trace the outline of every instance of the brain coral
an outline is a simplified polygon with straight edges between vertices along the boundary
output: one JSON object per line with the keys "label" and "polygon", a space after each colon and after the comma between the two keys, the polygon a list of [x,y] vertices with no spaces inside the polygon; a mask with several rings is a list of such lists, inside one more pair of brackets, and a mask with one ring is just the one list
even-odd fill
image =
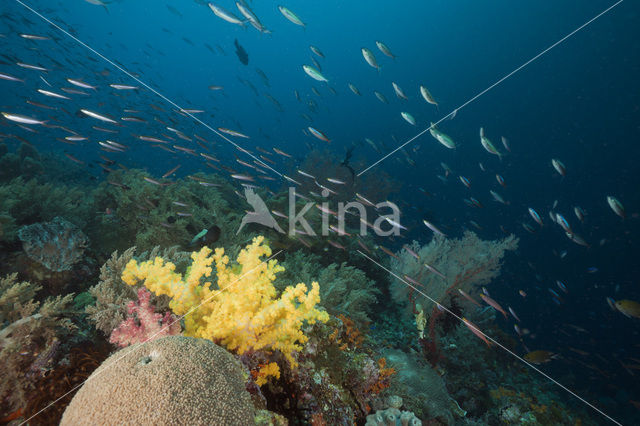
{"label": "brain coral", "polygon": [[170,336],[140,344],[136,344],[117,352],[107,359],[90,377],[74,397],[64,413],[61,425],[89,424],[94,425],[119,424],[154,425],[254,425],[254,410],[249,393],[245,389],[245,382],[240,365],[229,352],[208,340],[181,336]]}

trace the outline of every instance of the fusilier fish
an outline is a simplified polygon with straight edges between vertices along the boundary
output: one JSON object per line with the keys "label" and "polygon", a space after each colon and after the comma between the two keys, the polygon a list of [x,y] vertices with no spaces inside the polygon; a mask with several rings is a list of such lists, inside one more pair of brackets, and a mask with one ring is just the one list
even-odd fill
{"label": "fusilier fish", "polygon": [[249,22],[256,29],[261,32],[269,33],[270,31],[266,29],[252,10],[248,6],[244,1],[236,1],[236,6],[241,13]]}
{"label": "fusilier fish", "polygon": [[500,203],[503,204],[507,204],[507,203],[501,195],[495,191],[491,190],[489,191],[495,201]]}
{"label": "fusilier fish", "polygon": [[46,96],[52,97],[60,99],[70,99],[69,97],[50,91],[45,90],[41,89],[37,89],[38,92]]}
{"label": "fusilier fish", "polygon": [[380,68],[372,51],[367,48],[363,48],[361,49],[363,57],[370,66],[376,68],[379,72]]}
{"label": "fusilier fish", "polygon": [[29,34],[20,34],[20,37],[27,39],[34,40],[50,40],[50,38],[48,37],[35,35]]}
{"label": "fusilier fish", "polygon": [[3,112],[1,114],[8,120],[23,124],[29,124],[34,125],[38,124],[41,125],[45,123],[44,121],[39,120],[29,117],[21,115]]}
{"label": "fusilier fish", "polygon": [[442,231],[430,222],[426,220],[422,220],[425,225],[426,226],[435,233],[443,236],[447,236]]}
{"label": "fusilier fish", "polygon": [[540,216],[533,208],[529,207],[528,210],[529,213],[534,220],[541,226],[543,226],[543,222]]}
{"label": "fusilier fish", "polygon": [[96,87],[88,84],[79,80],[75,79],[67,78],[67,81],[72,84],[79,87],[86,89],[96,89]]}
{"label": "fusilier fish", "polygon": [[117,90],[136,90],[140,88],[137,86],[128,85],[118,84],[110,84],[109,86]]}
{"label": "fusilier fish", "polygon": [[486,303],[498,311],[503,314],[504,318],[507,320],[508,316],[506,312],[499,303],[487,295],[485,294],[480,294],[480,298]]}
{"label": "fusilier fish", "polygon": [[348,85],[351,91],[355,94],[359,96],[361,95],[361,94],[357,88],[351,83],[348,84]]}
{"label": "fusilier fish", "polygon": [[564,177],[566,174],[566,170],[565,166],[560,160],[556,159],[552,159],[551,161],[554,168],[560,175]]}
{"label": "fusilier fish", "polygon": [[230,23],[240,25],[244,25],[244,22],[234,15],[233,13],[229,12],[222,8],[213,4],[214,3],[208,3],[209,7],[215,15],[224,20]]}
{"label": "fusilier fish", "polygon": [[309,126],[308,129],[311,134],[317,138],[321,140],[326,142],[330,142],[330,138],[329,140],[328,137],[320,131],[314,128]]}
{"label": "fusilier fish", "polygon": [[450,149],[456,149],[456,144],[451,138],[451,137],[438,130],[435,124],[431,122],[431,126],[429,130],[431,135],[439,142],[446,147]]}
{"label": "fusilier fish", "polygon": [[415,119],[410,113],[406,112],[401,112],[401,116],[409,123],[413,125],[417,124],[416,123]]}
{"label": "fusilier fish", "polygon": [[481,126],[480,131],[480,137],[482,146],[484,147],[486,151],[492,154],[496,155],[501,159],[502,155],[495,147],[491,141],[485,136],[484,130]]}
{"label": "fusilier fish", "polygon": [[246,135],[237,131],[222,127],[219,127],[218,130],[219,131],[226,134],[237,137],[245,138],[249,138],[250,137]]}
{"label": "fusilier fish", "polygon": [[425,86],[421,85],[420,88],[420,92],[423,97],[427,103],[437,106],[438,106],[438,104],[435,100],[430,92]]}
{"label": "fusilier fish", "polygon": [[501,136],[501,140],[505,149],[509,152],[511,152],[510,144],[508,140],[508,139],[503,136]]}
{"label": "fusilier fish", "polygon": [[40,71],[47,71],[49,70],[45,68],[40,66],[24,63],[20,62],[16,62],[16,66],[17,65],[23,68]]}
{"label": "fusilier fish", "polygon": [[278,6],[279,11],[283,14],[283,16],[291,22],[295,24],[300,26],[305,27],[305,23],[294,13],[289,9],[287,7],[283,6],[279,5],[281,6]]}
{"label": "fusilier fish", "polygon": [[375,96],[382,102],[386,104],[388,104],[388,101],[384,95],[377,91],[374,91]]}
{"label": "fusilier fish", "polygon": [[325,56],[321,50],[315,46],[311,45],[313,46],[310,46],[311,51],[318,56],[324,58]]}
{"label": "fusilier fish", "polygon": [[555,222],[561,226],[566,233],[570,235],[573,234],[571,227],[568,222],[564,217],[564,216],[559,213],[555,213]]}
{"label": "fusilier fish", "polygon": [[463,317],[462,320],[465,325],[472,333],[485,342],[487,346],[491,346],[491,342],[487,339],[486,335],[474,324],[470,321]]}
{"label": "fusilier fish", "polygon": [[392,85],[395,93],[397,97],[403,99],[408,100],[408,98],[404,93],[400,87],[394,82],[392,82]]}
{"label": "fusilier fish", "polygon": [[384,43],[380,41],[375,41],[376,45],[381,52],[387,56],[393,59],[396,57]]}
{"label": "fusilier fish", "polygon": [[1,73],[0,74],[0,79],[10,81],[21,82],[25,81],[23,80],[18,78],[7,74]]}
{"label": "fusilier fish", "polygon": [[612,210],[619,216],[623,219],[625,218],[625,210],[623,206],[620,202],[619,200],[612,196],[607,196],[607,201]]}
{"label": "fusilier fish", "polygon": [[320,71],[313,67],[308,65],[303,65],[303,69],[307,75],[308,75],[312,78],[318,81],[327,82],[329,80],[325,78]]}
{"label": "fusilier fish", "polygon": [[92,111],[84,109],[80,109],[81,112],[86,115],[93,118],[106,122],[114,124],[118,122],[110,118]]}

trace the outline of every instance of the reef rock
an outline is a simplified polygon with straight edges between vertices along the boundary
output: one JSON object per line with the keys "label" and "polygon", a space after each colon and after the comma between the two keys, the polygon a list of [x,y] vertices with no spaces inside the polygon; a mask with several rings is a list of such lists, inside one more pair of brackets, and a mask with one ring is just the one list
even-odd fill
{"label": "reef rock", "polygon": [[55,217],[51,222],[39,223],[22,227],[18,232],[18,237],[23,243],[23,249],[30,258],[52,271],[59,272],[71,269],[74,264],[81,260],[88,242],[86,235],[75,225],[60,217]]}

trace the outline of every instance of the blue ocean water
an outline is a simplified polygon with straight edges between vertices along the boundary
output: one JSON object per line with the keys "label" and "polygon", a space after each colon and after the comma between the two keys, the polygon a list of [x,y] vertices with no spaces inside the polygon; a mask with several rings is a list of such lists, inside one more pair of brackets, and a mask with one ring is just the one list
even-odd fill
{"label": "blue ocean water", "polygon": [[[147,122],[126,125],[116,140],[130,149],[108,156],[130,168],[140,168],[157,177],[180,163],[179,178],[207,169],[201,158],[171,154],[135,139],[136,135],[159,136],[168,126],[205,139],[221,162],[235,168],[235,158],[252,161],[226,140],[185,114],[174,113],[179,108],[205,111],[193,115],[214,129],[227,128],[249,135],[250,139],[227,137],[248,150],[278,148],[294,157],[280,159],[272,168],[291,177],[312,149],[326,150],[340,162],[351,148],[355,173],[391,177],[396,183],[388,199],[401,207],[406,239],[381,244],[398,251],[411,238],[424,242],[432,235],[421,222],[426,218],[454,237],[469,228],[485,239],[497,239],[511,232],[520,237],[519,250],[505,262],[501,276],[491,286],[491,297],[514,309],[530,333],[525,346],[517,345],[518,354],[542,348],[563,356],[539,368],[618,420],[631,425],[638,416],[640,392],[635,376],[638,366],[640,322],[611,309],[605,298],[639,300],[638,231],[640,134],[638,20],[640,9],[635,2],[625,1],[510,76],[512,72],[611,6],[613,1],[515,2],[432,1],[428,2],[290,1],[285,4],[307,24],[303,29],[286,20],[273,2],[248,2],[269,33],[223,21],[200,1],[113,1],[101,6],[85,1],[2,2],[0,72],[26,80],[23,85],[0,80],[1,110],[69,127],[96,141],[103,137],[90,128],[104,124],[76,112],[82,108],[118,119],[126,107]],[[9,120],[3,120],[2,134],[26,137],[40,152],[69,153],[97,182],[106,179],[98,163],[102,154],[96,144],[71,145],[58,142],[44,129],[35,135],[16,128]],[[57,91],[70,77],[100,87],[68,102],[33,93],[37,89]],[[456,116],[437,125],[457,143],[455,151],[443,147],[428,131],[372,168],[368,167],[456,109]],[[589,246],[574,244],[546,213],[560,212]],[[301,67],[317,61],[328,82],[313,81]],[[479,142],[481,126],[503,156],[490,155]],[[606,201],[612,195],[624,205],[626,218],[617,217]],[[380,70],[367,65],[360,50],[365,46],[375,54]],[[420,96],[419,85],[427,86],[440,105],[430,105]],[[234,40],[248,52],[248,65],[241,64],[235,53]],[[272,173],[276,180],[265,185],[274,191],[286,188],[289,182]],[[109,83],[140,86],[136,91],[108,91]],[[511,322],[496,319],[501,329],[519,341]],[[550,162],[555,157],[566,165],[566,177],[556,172]],[[384,42],[396,57],[391,59],[376,48],[376,40]],[[307,126],[318,129],[330,139],[329,143],[313,138]],[[532,206],[545,224],[538,227],[526,210]],[[46,72],[15,67],[18,62],[46,67]],[[48,36],[50,41],[19,38],[18,33]],[[398,99],[391,84],[397,82],[409,99]],[[25,100],[57,106],[55,111],[34,107]],[[507,200],[504,205],[493,200],[488,190],[495,190]],[[558,388],[559,395],[578,407],[582,403]],[[404,110],[416,118],[415,127],[400,117]],[[584,223],[574,216],[575,205],[586,211]],[[469,197],[477,198],[482,209],[464,203]],[[232,1],[219,4],[239,16]],[[108,62],[112,61],[139,79],[134,80]],[[561,295],[562,303],[554,303],[549,288]],[[459,182],[459,175],[470,179],[470,189]],[[313,54],[309,46],[320,48],[325,58]],[[382,93],[389,103],[379,102],[373,91]],[[509,153],[500,141],[502,135],[510,141]],[[349,90],[349,82],[359,89],[360,97]],[[556,285],[557,279],[566,284],[566,294]],[[496,182],[496,173],[504,177],[505,187]],[[183,146],[199,150],[193,139]],[[379,149],[375,151],[365,138],[372,139]],[[597,422],[605,419],[591,410]],[[452,170],[447,177],[442,162]]]}

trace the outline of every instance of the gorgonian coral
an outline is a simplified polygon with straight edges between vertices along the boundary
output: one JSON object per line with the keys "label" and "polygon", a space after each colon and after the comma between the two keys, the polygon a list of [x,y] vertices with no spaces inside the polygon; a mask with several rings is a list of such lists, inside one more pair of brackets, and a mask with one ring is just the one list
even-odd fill
{"label": "gorgonian coral", "polygon": [[[482,240],[473,232],[465,232],[461,239],[448,239],[441,235],[435,235],[429,244],[421,246],[415,241],[409,248],[419,256],[419,260],[406,250],[401,250],[391,262],[393,272],[400,277],[406,276],[418,282],[417,289],[436,302],[448,307],[447,299],[456,289],[461,289],[467,293],[472,294],[478,286],[487,284],[500,274],[500,270],[505,252],[515,250],[518,245],[518,239],[512,235],[501,240],[490,241]],[[412,289],[405,283],[392,276],[391,294],[398,303],[406,303],[410,296],[425,307],[426,321],[429,316],[428,312],[434,307],[433,302],[423,296],[412,294]],[[425,264],[438,271],[442,276],[429,269]]]}

